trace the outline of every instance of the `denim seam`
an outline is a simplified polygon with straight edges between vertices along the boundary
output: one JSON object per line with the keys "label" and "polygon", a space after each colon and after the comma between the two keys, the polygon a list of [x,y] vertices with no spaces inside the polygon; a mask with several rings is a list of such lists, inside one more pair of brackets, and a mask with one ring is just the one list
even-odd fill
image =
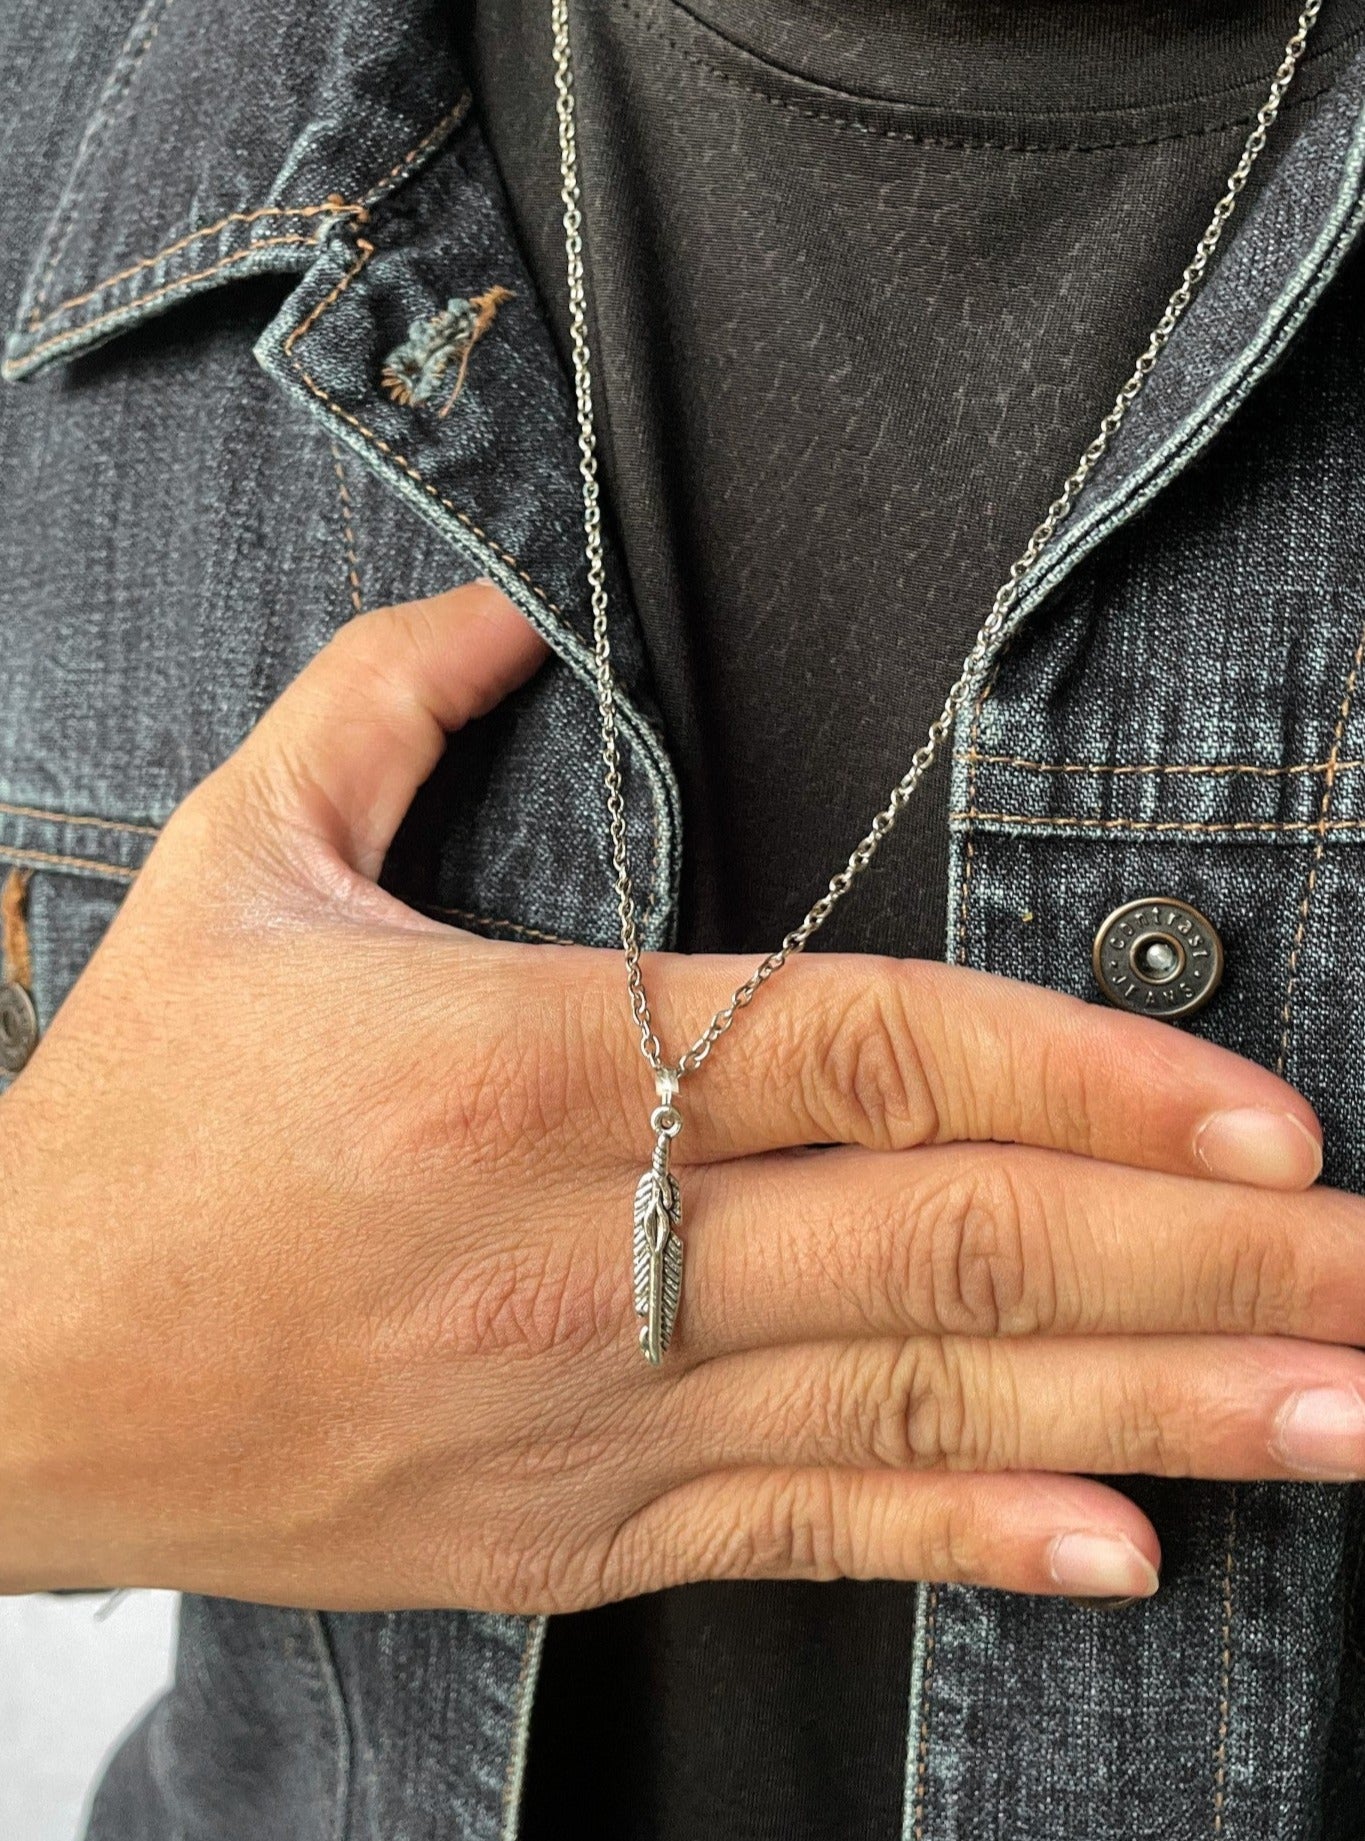
{"label": "denim seam", "polygon": [[[175,0],[148,0],[131,27],[80,143],[67,186],[66,195],[53,226],[54,246],[37,284],[31,310],[31,324],[41,324],[39,314],[47,289],[51,284],[73,228],[81,193],[77,184],[97,143],[108,129],[120,104],[125,100],[134,79],[159,32],[161,20]],[[133,50],[139,32],[144,33],[140,44]]]}
{"label": "denim seam", "polygon": [[97,859],[79,857],[0,843],[0,860],[43,867],[55,867],[75,870],[87,874],[128,884],[134,881],[140,872]]}
{"label": "denim seam", "polygon": [[516,933],[532,941],[560,945],[581,944],[569,937],[535,928],[507,918],[487,915],[469,910],[432,904],[423,904],[429,914],[482,926],[499,928]]}
{"label": "denim seam", "polygon": [[[975,810],[980,731],[984,707],[993,689],[998,671],[998,664],[983,679],[973,705],[973,715],[968,754],[971,761],[967,787],[968,807]],[[967,942],[971,884],[974,866],[975,844],[973,824],[969,820],[965,836],[965,851],[959,921],[959,937],[956,943],[955,957],[958,964],[966,964]]]}
{"label": "denim seam", "polygon": [[159,835],[160,827],[151,825],[119,821],[89,815],[69,813],[61,810],[0,801],[0,812],[16,816],[65,822],[76,826],[110,830],[125,833],[155,837]]}
{"label": "denim seam", "polygon": [[1288,1057],[1291,1035],[1293,1002],[1301,953],[1304,944],[1313,897],[1324,854],[1329,824],[1338,829],[1340,821],[1329,821],[1329,814],[1336,778],[1336,758],[1342,745],[1365,649],[1365,627],[1362,627],[1346,679],[1328,758],[1317,825],[1318,836],[1299,909],[1297,926],[1291,950],[1281,1018],[1282,1031],[1275,1071],[1283,1077]]}
{"label": "denim seam", "polygon": [[528,1618],[521,1665],[515,1692],[515,1714],[502,1795],[500,1841],[517,1841],[522,1790],[529,1744],[529,1729],[535,1689],[548,1619],[542,1615]]}
{"label": "denim seam", "polygon": [[[1232,119],[1191,129],[1131,140],[1066,143],[992,141],[986,138],[935,136],[908,129],[880,126],[770,92],[755,83],[748,83],[681,42],[627,0],[616,0],[621,10],[689,63],[736,92],[793,115],[862,136],[932,148],[1029,154],[1070,154],[1135,149],[1195,139],[1247,126],[1255,117],[1255,102]],[[759,64],[764,61],[680,7],[693,26],[720,40],[730,51]],[[764,66],[773,78],[794,85],[811,86],[815,80],[776,66]],[[848,96],[849,106],[888,109],[907,106],[885,98]],[[1281,112],[1310,104],[1334,85],[1331,79],[1312,92],[1300,92]]]}
{"label": "denim seam", "polygon": [[342,528],[343,553],[351,607],[354,615],[358,617],[364,612],[364,598],[360,579],[357,547],[350,495],[345,476],[340,445],[333,437],[329,443],[337,486]]}
{"label": "denim seam", "polygon": [[[455,503],[428,481],[415,464],[330,395],[304,366],[294,348],[337,301],[373,258],[376,247],[363,237],[356,236],[357,257],[329,291],[283,339],[282,349],[307,391],[395,465],[426,494],[454,516],[482,546],[512,571],[554,620],[561,633],[578,642],[562,609],[533,579],[520,562]],[[651,832],[651,890],[640,911],[640,925],[646,928],[673,891],[661,887],[661,837],[667,823],[661,792],[650,774],[650,787],[654,816]],[[639,747],[645,738],[638,730],[633,738]]]}
{"label": "denim seam", "polygon": [[1212,1832],[1216,1836],[1223,1834],[1227,1778],[1227,1747],[1231,1721],[1232,1632],[1234,1613],[1233,1585],[1238,1539],[1239,1487],[1233,1484],[1230,1494],[1222,1582],[1222,1619],[1220,1631],[1218,1716],[1217,1740],[1214,1752],[1214,1782]]}
{"label": "denim seam", "polygon": [[935,1581],[921,1586],[924,1597],[923,1637],[922,1646],[916,1645],[922,1660],[917,1701],[915,1773],[913,1802],[906,1812],[913,1819],[909,1832],[914,1841],[924,1841],[927,1792],[930,1696],[935,1656],[936,1619],[939,1600],[939,1586]]}
{"label": "denim seam", "polygon": [[284,353],[292,359],[295,345],[307,335],[323,316],[347,290],[368,264],[375,254],[375,246],[364,237],[356,235],[356,259],[347,267],[327,294],[317,301],[286,337],[283,344]]}
{"label": "denim seam", "polygon": [[229,267],[249,259],[262,249],[283,246],[316,246],[322,238],[319,232],[311,235],[291,234],[256,239],[205,268],[175,277],[148,293],[135,296],[115,307],[53,335],[21,353],[20,358],[7,360],[2,368],[6,379],[18,377],[46,353],[86,342],[90,334],[105,325],[127,318],[134,310],[144,308],[167,296],[192,287]]}
{"label": "denim seam", "polygon": [[[140,872],[105,860],[43,851],[0,842],[0,861],[22,864],[36,862],[43,865],[74,869],[131,883]],[[571,937],[536,928],[502,916],[493,916],[465,909],[427,904],[420,904],[428,914],[485,927],[504,929],[536,942],[566,946],[582,944]]]}
{"label": "denim seam", "polygon": [[1258,832],[1282,834],[1302,832],[1317,836],[1324,832],[1365,830],[1365,819],[1278,821],[1220,821],[1138,820],[1116,817],[1104,818],[1087,816],[1033,815],[968,808],[950,812],[950,823],[987,823],[1026,826],[1150,832],[1190,832],[1218,834]]}
{"label": "denim seam", "polygon": [[323,1688],[332,1716],[338,1765],[333,1831],[334,1841],[346,1841],[350,1825],[349,1819],[351,1787],[352,1738],[350,1717],[337,1669],[334,1654],[320,1612],[306,1611],[301,1613],[308,1628]]}
{"label": "denim seam", "polygon": [[[298,206],[266,206],[228,213],[213,223],[187,233],[170,244],[40,314],[41,290],[23,328],[30,336],[75,308],[91,303],[115,287],[234,224],[250,225],[264,218],[327,219],[313,235],[288,234],[275,237],[254,237],[242,248],[194,274],[176,276],[149,293],[134,293],[116,308],[58,331],[4,366],[6,376],[16,375],[48,352],[84,337],[116,317],[157,301],[176,288],[192,286],[260,249],[287,245],[316,246],[335,221],[351,218],[364,223],[370,206],[392,191],[435,143],[459,126],[472,105],[472,92],[465,90],[451,109],[374,184],[353,202],[334,196],[314,204]],[[56,258],[42,280],[44,289],[49,285]],[[68,208],[74,213],[76,197]]]}
{"label": "denim seam", "polygon": [[[992,765],[1058,775],[1104,775],[1108,776],[1171,775],[1222,777],[1241,775],[1270,778],[1319,774],[1326,771],[1331,763],[1327,760],[1302,762],[1275,766],[1236,762],[1197,764],[1132,763],[1110,764],[1087,762],[1052,763],[1018,756],[980,752],[973,746],[960,752],[959,758],[972,764]],[[1365,760],[1348,760],[1335,763],[1334,772],[1338,775],[1365,767]]]}
{"label": "denim seam", "polygon": [[363,216],[365,206],[332,197],[322,203],[296,206],[262,206],[254,209],[227,213],[216,221],[188,233],[150,255],[139,259],[95,284],[84,292],[64,299],[39,318],[29,317],[25,330],[35,332],[63,314],[86,304],[125,281],[177,254],[197,242],[219,234],[232,224],[248,225],[266,218],[299,218]]}
{"label": "denim seam", "polygon": [[360,208],[365,209],[379,202],[403,180],[414,165],[444,137],[462,124],[472,107],[473,98],[471,90],[465,89],[449,110],[438,121],[428,133],[403,155],[380,181],[363,194],[359,202]]}

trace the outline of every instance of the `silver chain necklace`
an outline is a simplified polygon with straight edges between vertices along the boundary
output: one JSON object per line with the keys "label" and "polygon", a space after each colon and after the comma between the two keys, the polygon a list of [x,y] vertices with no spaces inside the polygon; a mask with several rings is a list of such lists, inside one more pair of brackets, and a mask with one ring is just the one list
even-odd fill
{"label": "silver chain necklace", "polygon": [[1323,0],[1307,0],[1211,220],[1116,399],[998,590],[990,610],[936,719],[868,830],[807,913],[737,989],[672,1065],[666,1063],[645,992],[629,861],[612,670],[583,256],[582,219],[568,0],[552,0],[555,75],[572,360],[575,381],[586,562],[590,587],[603,769],[627,991],[641,1051],[655,1077],[658,1101],[649,1118],[656,1144],[650,1166],[638,1182],[634,1212],[633,1279],[640,1345],[647,1360],[657,1366],[670,1341],[682,1290],[681,1195],[670,1169],[670,1150],[683,1122],[675,1103],[682,1080],[699,1069],[734,1021],[789,959],[804,948],[870,863],[937,756],[955,723],[967,686],[1005,627],[1026,578],[1067,517],[1193,298],[1292,83]]}

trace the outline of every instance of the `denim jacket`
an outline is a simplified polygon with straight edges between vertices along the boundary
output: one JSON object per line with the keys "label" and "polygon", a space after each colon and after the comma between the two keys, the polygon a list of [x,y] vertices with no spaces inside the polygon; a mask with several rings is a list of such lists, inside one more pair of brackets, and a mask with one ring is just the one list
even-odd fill
{"label": "denim jacket", "polygon": [[[615,922],[595,728],[571,396],[454,57],[449,8],[435,0],[13,0],[0,17],[7,390],[0,394],[0,869],[28,871],[29,980],[41,1027],[79,973],[172,809],[352,612],[488,574],[505,588],[554,649],[539,677],[451,750],[389,860],[390,884],[426,911],[500,937],[613,943]],[[1348,258],[1365,209],[1365,57],[1313,102],[1287,108],[1273,177],[1244,217],[969,698],[952,759],[951,951],[962,962],[1094,997],[1089,948],[1097,921],[1126,898],[1176,895],[1213,918],[1228,955],[1221,991],[1193,1027],[1292,1079],[1324,1120],[1328,1182],[1365,1190],[1365,856],[1365,321],[1361,261]],[[922,1841],[1092,1841],[1096,1835],[1264,1840],[1365,1835],[1365,1614],[1356,1599],[1363,1536],[1357,1488],[1136,1481],[1167,1555],[1161,1593],[1121,1615],[960,1587],[922,1587],[906,1745],[905,1837]],[[90,1818],[93,1841],[497,1841],[514,1836],[544,1620],[470,1613],[350,1615],[187,1599],[175,1687],[115,1758]],[[673,937],[681,840],[679,799],[625,582],[611,564],[630,846],[649,946]],[[506,290],[474,343],[471,316],[492,289]],[[452,401],[451,354],[469,360]]]}

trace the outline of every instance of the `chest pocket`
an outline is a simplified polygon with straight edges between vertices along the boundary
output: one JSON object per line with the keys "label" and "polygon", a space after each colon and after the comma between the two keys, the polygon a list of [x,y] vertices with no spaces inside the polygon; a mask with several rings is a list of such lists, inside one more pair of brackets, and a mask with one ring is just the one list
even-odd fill
{"label": "chest pocket", "polygon": [[[408,898],[454,921],[517,937],[611,939],[610,877],[596,785],[584,584],[578,550],[571,404],[454,61],[447,9],[430,2],[405,9],[401,32],[381,34],[359,0],[275,9],[151,0],[140,11],[86,122],[62,195],[30,241],[31,275],[8,338],[0,413],[0,632],[0,863],[32,872],[25,894],[33,995],[42,1022],[77,974],[171,810],[228,752],[337,625],[361,610],[492,574],[543,630],[558,656],[530,687],[461,742],[425,792],[391,859],[387,878]],[[676,795],[653,725],[632,703],[626,726],[631,827],[655,945],[667,935],[676,865]],[[643,669],[632,621],[625,615],[618,648],[631,695]],[[34,92],[32,116],[9,131],[39,139],[47,97]]]}

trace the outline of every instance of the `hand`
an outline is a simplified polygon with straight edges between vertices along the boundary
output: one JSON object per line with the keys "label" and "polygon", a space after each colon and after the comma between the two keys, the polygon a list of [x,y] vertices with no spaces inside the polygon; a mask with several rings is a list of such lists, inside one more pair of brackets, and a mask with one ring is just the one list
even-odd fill
{"label": "hand", "polygon": [[[925,964],[812,954],[784,970],[682,1092],[687,1281],[675,1345],[657,1372],[640,1359],[627,1269],[632,1191],[651,1149],[652,1082],[633,1040],[617,953],[490,943],[417,916],[374,884],[393,831],[452,730],[532,673],[544,649],[496,590],[480,585],[351,622],[169,822],[111,929],[0,1111],[4,1357],[0,1375],[0,1579],[7,1588],[147,1584],[308,1605],[563,1610],[696,1578],[843,1575],[976,1580],[1026,1592],[1117,1593],[1155,1588],[1155,1531],[1126,1497],[1074,1471],[1240,1478],[1365,1474],[1365,1357],[1342,1345],[1365,1340],[1365,1204],[1318,1189],[1319,1133],[1307,1105],[1268,1073],[1172,1029],[980,974]],[[666,1042],[689,1037],[748,970],[747,961],[656,956],[645,968]]]}

